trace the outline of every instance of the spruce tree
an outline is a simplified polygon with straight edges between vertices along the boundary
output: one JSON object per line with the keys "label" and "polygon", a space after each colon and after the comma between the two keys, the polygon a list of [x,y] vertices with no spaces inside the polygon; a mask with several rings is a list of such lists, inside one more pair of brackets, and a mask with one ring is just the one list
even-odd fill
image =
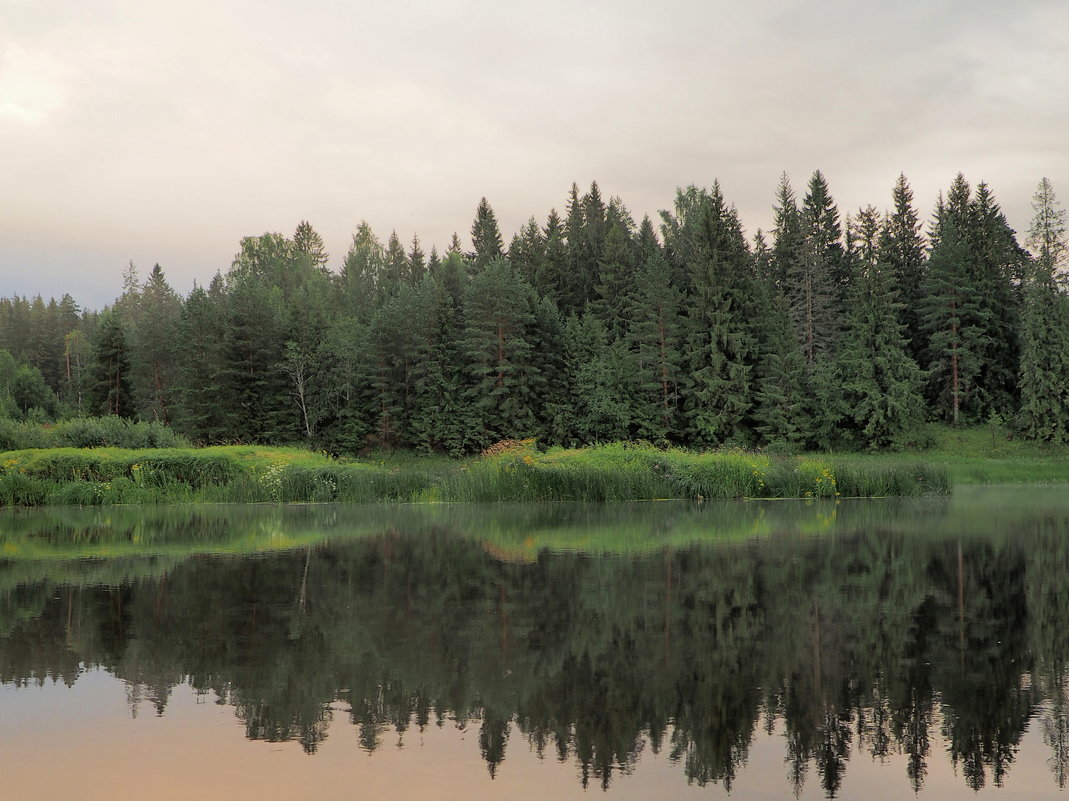
{"label": "spruce tree", "polygon": [[686,259],[681,266],[690,279],[686,282],[693,290],[686,302],[687,314],[684,353],[686,375],[682,399],[688,437],[697,442],[719,444],[730,438],[747,436],[743,428],[752,400],[751,373],[755,356],[754,325],[752,301],[756,294],[752,260],[734,208],[727,206],[719,186],[716,182],[709,193],[692,188],[678,193],[676,208],[685,210],[682,217],[671,220],[665,231],[666,247],[671,242],[673,253]]}
{"label": "spruce tree", "polygon": [[537,435],[536,409],[538,404],[540,383],[532,352],[532,328],[536,298],[533,289],[518,276],[507,260],[500,258],[491,261],[473,277],[467,289],[464,307],[465,329],[462,341],[463,353],[469,375],[466,391],[466,412],[469,417],[466,445],[481,450],[499,439],[528,437]]}
{"label": "spruce tree", "polygon": [[1018,427],[1027,437],[1061,443],[1069,441],[1069,298],[1057,280],[1067,252],[1065,212],[1056,198],[1050,181],[1043,177],[1033,198],[1034,215],[1029,231],[1028,240],[1034,259],[1025,294],[1025,304],[1021,329],[1021,355],[1019,381],[1021,403],[1017,421]]}
{"label": "spruce tree", "polygon": [[1017,405],[1017,378],[1019,367],[1019,332],[1022,300],[1020,291],[1024,278],[1024,265],[1028,258],[1016,241],[1015,235],[987,185],[981,182],[977,188],[971,211],[970,254],[977,287],[986,318],[985,340],[979,384],[982,405],[981,414],[984,418],[994,414],[1009,418],[1015,413]]}
{"label": "spruce tree", "polygon": [[670,273],[648,216],[639,229],[637,258],[641,261],[629,315],[629,324],[625,339],[632,356],[635,392],[632,404],[636,434],[639,438],[661,441],[678,436],[679,395],[682,378],[682,338],[681,295],[670,279]]}
{"label": "spruce tree", "polygon": [[341,272],[337,279],[342,309],[351,314],[369,316],[377,301],[378,287],[381,280],[385,258],[383,247],[366,221],[362,220],[353,236],[350,248],[344,260]]}
{"label": "spruce tree", "polygon": [[877,211],[870,206],[861,211],[852,230],[851,250],[856,266],[849,316],[838,361],[845,399],[853,431],[859,442],[870,448],[884,448],[895,444],[923,419],[923,401],[920,393],[922,373],[908,353],[904,330],[899,318],[898,294],[893,267],[881,260],[879,244],[884,226]]}
{"label": "spruce tree", "polygon": [[137,404],[143,416],[167,423],[171,421],[173,414],[175,380],[180,346],[179,327],[182,305],[181,301],[167,281],[158,263],[153,269],[141,290],[139,305],[140,312],[131,333],[132,379]]}
{"label": "spruce tree", "polygon": [[183,306],[179,324],[180,337],[182,345],[178,360],[175,390],[177,408],[174,423],[180,431],[195,441],[207,443],[218,443],[233,438],[234,412],[226,401],[223,374],[224,363],[223,334],[226,326],[222,277],[217,273],[208,290],[196,285]]}
{"label": "spruce tree", "polygon": [[959,229],[958,214],[951,206],[940,203],[933,245],[923,286],[920,325],[926,341],[925,358],[928,373],[927,388],[928,400],[939,418],[954,425],[980,419],[982,408],[978,385],[986,343],[987,319],[968,259],[969,249]]}
{"label": "spruce tree", "polygon": [[811,180],[799,220],[800,234],[797,257],[786,261],[785,292],[806,363],[812,365],[820,354],[834,352],[840,320],[839,298],[845,287],[840,266],[842,260],[838,216],[821,173],[817,171]]}
{"label": "spruce tree", "polygon": [[93,341],[93,367],[91,373],[91,407],[97,414],[110,415],[128,418],[134,416],[134,406],[129,380],[130,365],[126,329],[119,314],[112,309],[102,313]]}
{"label": "spruce tree", "polygon": [[571,386],[571,440],[576,444],[627,439],[632,416],[628,400],[632,397],[631,388],[630,361],[623,344],[612,341],[604,322],[595,314],[587,313],[580,316],[572,315],[565,326],[566,362]]}
{"label": "spruce tree", "polygon": [[496,217],[487,200],[484,196],[477,206],[475,219],[472,226],[471,233],[473,248],[473,252],[470,256],[471,268],[476,272],[480,272],[493,260],[503,256],[503,243],[502,238]]}
{"label": "spruce tree", "polygon": [[783,292],[788,285],[789,276],[796,273],[802,256],[802,236],[801,217],[796,198],[787,174],[783,172],[777,191],[773,222],[773,242],[769,270],[772,283]]}
{"label": "spruce tree", "polygon": [[911,356],[917,361],[923,350],[920,320],[921,291],[926,263],[925,243],[918,216],[912,205],[913,194],[904,175],[900,175],[892,192],[894,206],[881,235],[879,247],[879,257],[881,262],[887,265],[898,289],[900,306],[899,319],[903,326]]}

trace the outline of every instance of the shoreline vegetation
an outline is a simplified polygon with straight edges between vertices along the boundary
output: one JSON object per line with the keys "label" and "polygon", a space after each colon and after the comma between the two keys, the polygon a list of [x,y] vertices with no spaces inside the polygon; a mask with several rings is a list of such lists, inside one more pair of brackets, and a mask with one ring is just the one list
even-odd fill
{"label": "shoreline vegetation", "polygon": [[[971,429],[931,428],[931,448],[893,453],[814,453],[797,455],[738,450],[695,451],[640,443],[612,443],[579,448],[539,448],[534,440],[506,440],[475,457],[461,459],[399,451],[349,458],[293,447],[233,445],[198,448],[167,440],[165,427],[128,423],[109,440],[138,447],[98,447],[108,441],[86,439],[87,424],[41,430],[39,444],[52,446],[0,451],[0,506],[14,506],[203,503],[264,503],[487,502],[693,500],[799,498],[902,497],[949,494],[956,484],[1069,481],[1069,448],[1009,439],[1001,428],[984,427]],[[94,447],[63,446],[78,441]]]}
{"label": "shoreline vegetation", "polygon": [[162,424],[87,417],[46,426],[9,422],[0,432],[0,507],[77,506],[190,503],[575,502],[805,498],[901,497],[949,494],[954,486],[966,484],[1069,482],[1069,446],[1014,439],[1005,426],[989,425],[961,429],[932,424],[923,433],[927,447],[893,452],[842,452],[791,454],[734,449],[698,450],[620,442],[578,448],[542,447],[534,440],[505,440],[476,456],[461,459],[392,449],[357,457],[335,456],[305,448],[244,445],[193,447]]}

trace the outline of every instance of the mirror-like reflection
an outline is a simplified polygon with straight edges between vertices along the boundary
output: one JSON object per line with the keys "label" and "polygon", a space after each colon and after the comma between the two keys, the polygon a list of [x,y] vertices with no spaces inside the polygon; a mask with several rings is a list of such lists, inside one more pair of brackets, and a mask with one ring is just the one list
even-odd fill
{"label": "mirror-like reflection", "polygon": [[1000,786],[1014,768],[1026,729],[1043,733],[1050,791],[1064,787],[1069,771],[1069,630],[1069,502],[1063,487],[970,490],[950,499],[826,503],[642,504],[607,507],[221,507],[93,510],[61,509],[5,515],[0,551],[0,681],[18,686],[54,680],[71,686],[85,671],[104,669],[125,682],[130,712],[165,715],[172,694],[183,685],[233,708],[249,739],[295,742],[311,755],[348,720],[360,748],[372,753],[429,727],[454,726],[470,732],[491,777],[516,748],[575,763],[581,785],[607,787],[640,765],[646,751],[669,756],[691,783],[732,787],[761,731],[783,732],[783,790],[839,795],[852,760],[905,755],[905,775],[887,775],[903,790],[922,790],[932,765],[949,759],[965,789]]}

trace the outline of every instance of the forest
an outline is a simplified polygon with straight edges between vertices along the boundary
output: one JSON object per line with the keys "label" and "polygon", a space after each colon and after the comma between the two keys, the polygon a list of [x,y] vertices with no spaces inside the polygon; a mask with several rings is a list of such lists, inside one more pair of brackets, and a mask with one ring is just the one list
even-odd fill
{"label": "forest", "polygon": [[229,270],[181,297],[157,264],[144,280],[131,262],[119,297],[101,312],[80,307],[75,298],[0,297],[0,419],[40,422],[97,415],[163,423],[193,443],[305,444],[340,454],[390,446],[456,455],[477,452],[504,438],[533,438],[548,446],[626,440],[703,447],[732,446],[793,452],[810,449],[891,449],[924,444],[927,423],[1004,425],[1026,438],[1063,444],[1069,438],[1069,303],[1062,275],[1066,256],[1065,215],[1047,178],[1040,182],[1033,200],[1035,215],[1022,245],[986,183],[973,187],[960,173],[937,199],[929,224],[923,224],[905,175],[898,178],[886,213],[872,206],[841,215],[824,176],[817,170],[799,198],[785,174],[775,192],[773,230],[749,235],[719,185],[678,189],[672,208],[636,222],[620,198],[572,186],[562,213],[528,221],[507,245],[487,199],[477,205],[468,251],[455,233],[446,251],[425,251],[417,235],[405,246],[395,232],[383,243],[365,222],[358,226],[339,269],[330,269],[322,237],[305,221],[289,237],[275,232],[244,238]]}

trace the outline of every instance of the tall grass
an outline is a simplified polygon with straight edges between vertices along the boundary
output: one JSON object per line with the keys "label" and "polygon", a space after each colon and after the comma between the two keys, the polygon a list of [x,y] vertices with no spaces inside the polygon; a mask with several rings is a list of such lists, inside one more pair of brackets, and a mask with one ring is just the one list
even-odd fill
{"label": "tall grass", "polygon": [[565,501],[599,502],[660,499],[817,498],[947,494],[950,485],[945,468],[902,459],[779,457],[740,451],[698,452],[619,443],[582,449],[552,449],[541,453],[530,442],[463,463],[431,458],[398,461],[341,461],[297,449],[268,449],[245,446],[140,450],[59,448],[0,452],[0,504],[26,506],[49,504],[86,505],[191,502],[254,502]]}

